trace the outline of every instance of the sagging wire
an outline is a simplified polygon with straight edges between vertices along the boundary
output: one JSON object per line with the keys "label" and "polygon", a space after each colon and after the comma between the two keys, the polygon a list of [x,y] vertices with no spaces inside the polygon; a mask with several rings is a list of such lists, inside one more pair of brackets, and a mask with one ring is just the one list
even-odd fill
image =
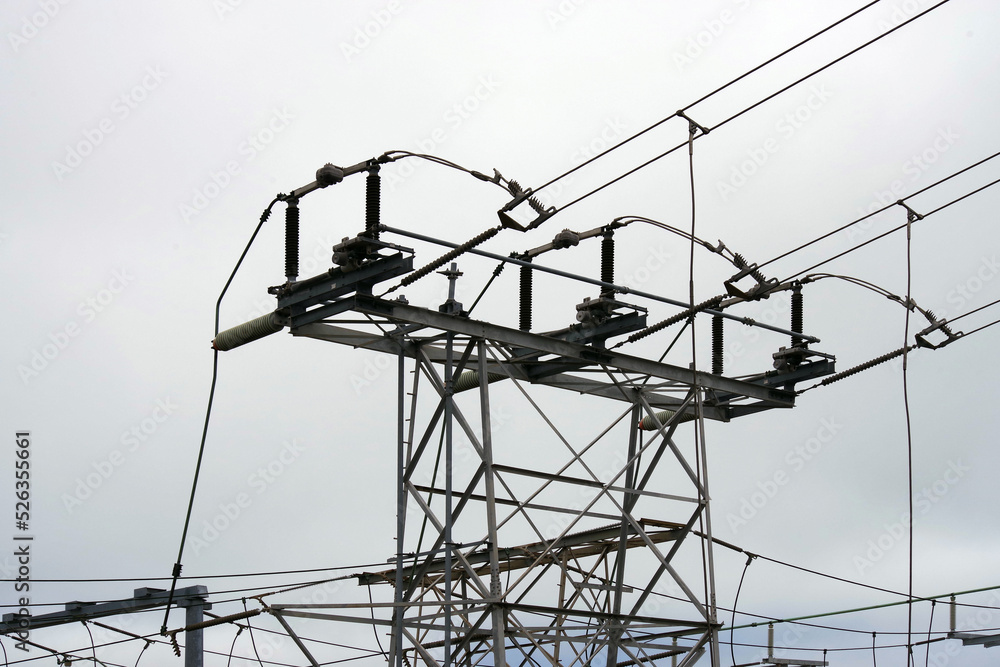
{"label": "sagging wire", "polygon": [[140,660],[144,653],[149,647],[153,643],[147,640],[144,643],[143,647],[140,651],[135,664],[134,667],[138,667]]}
{"label": "sagging wire", "polygon": [[[247,627],[254,653],[261,667],[263,666],[255,641],[252,625],[248,617],[246,620],[246,627]],[[249,611],[246,602],[246,598],[242,599],[244,611]]]}
{"label": "sagging wire", "polygon": [[488,176],[478,171],[469,169],[451,161],[440,157],[427,154],[421,154],[403,150],[393,150],[385,152],[378,162],[394,162],[402,158],[409,157],[422,159],[463,172],[471,175],[479,180],[492,183],[500,187],[505,190],[509,191],[509,180],[505,178],[494,168],[494,176]]}
{"label": "sagging wire", "polygon": [[[908,356],[907,343],[909,338],[910,316],[911,309],[907,308],[905,312],[902,364],[902,381],[904,412],[906,429],[908,497],[908,515],[913,518],[913,442],[908,390]],[[923,217],[904,205],[907,210],[907,219],[905,248],[906,254],[906,304],[911,303],[912,277],[912,223]],[[907,606],[907,645],[912,646],[913,602],[913,562],[914,530],[911,522],[908,538],[908,593],[909,600]],[[912,665],[912,648],[908,654],[908,665]]]}
{"label": "sagging wire", "polygon": [[97,659],[96,652],[96,647],[93,636],[92,632],[89,627],[88,623],[85,621],[81,621],[87,631],[91,641],[91,645],[94,663],[103,665],[106,664]]}
{"label": "sagging wire", "polygon": [[385,651],[378,635],[377,627],[375,621],[374,608],[374,604],[371,589],[371,583],[368,586],[368,594],[370,603],[370,607],[369,607],[372,620],[372,629],[375,636],[378,647],[383,656],[388,660],[388,655]]}
{"label": "sagging wire", "polygon": [[[218,360],[219,350],[213,347],[213,368],[211,385],[199,450],[177,558],[172,571],[172,579],[160,634],[166,636],[169,616],[178,579],[182,570],[182,559],[191,517],[204,454],[218,374]],[[263,225],[269,219],[273,206],[284,197],[278,194],[261,214],[259,222],[232,271],[220,294],[216,304],[214,330],[216,337],[219,333],[221,303],[235,276]]]}
{"label": "sagging wire", "polygon": [[227,667],[229,667],[231,664],[236,642],[243,630],[243,625],[235,624],[237,628],[237,632],[234,637],[229,654],[229,657],[227,663]]}
{"label": "sagging wire", "polygon": [[734,600],[732,612],[732,618],[730,631],[731,635],[730,641],[731,655],[734,666],[736,662],[733,644],[734,640],[735,622],[739,597],[745,575],[749,566],[756,557],[756,555],[747,552],[747,560],[741,576]]}

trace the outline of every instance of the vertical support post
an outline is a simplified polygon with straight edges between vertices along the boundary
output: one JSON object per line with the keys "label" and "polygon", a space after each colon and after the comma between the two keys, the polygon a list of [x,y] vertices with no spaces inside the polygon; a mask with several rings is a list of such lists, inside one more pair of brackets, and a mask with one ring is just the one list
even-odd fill
{"label": "vertical support post", "polygon": [[[455,334],[449,330],[446,337],[446,359],[444,373],[445,406],[444,413],[445,445],[445,501],[444,550],[445,572],[444,611],[444,667],[451,667],[452,613],[452,575],[453,559],[452,555],[453,535],[453,461],[454,383],[453,379],[454,365],[454,344]],[[458,275],[456,264],[452,263],[450,272],[445,272],[449,280],[449,303],[454,302],[456,282]]]}
{"label": "vertical support post", "polygon": [[949,608],[950,622],[950,632],[952,633],[956,632],[956,599],[955,595],[951,595],[950,600]]}
{"label": "vertical support post", "polygon": [[480,399],[484,475],[488,537],[490,544],[490,594],[494,601],[491,604],[491,620],[493,637],[494,666],[505,667],[505,616],[502,608],[499,604],[502,596],[499,567],[499,559],[493,461],[491,415],[486,362],[486,346],[483,340],[477,342],[478,372],[480,383]]}
{"label": "vertical support post", "polygon": [[698,457],[700,464],[698,475],[700,483],[700,495],[699,500],[703,507],[705,542],[704,554],[706,571],[706,593],[708,598],[706,602],[707,621],[711,624],[710,657],[712,667],[721,667],[717,618],[716,595],[714,569],[714,547],[707,459],[707,447],[704,428],[703,407],[703,390],[695,384],[693,388],[696,392],[696,410],[699,417],[696,423],[696,439],[695,446],[700,450]]}
{"label": "vertical support post", "polygon": [[405,565],[403,555],[407,496],[404,482],[405,412],[405,357],[401,343],[397,359],[398,371],[397,375],[398,393],[397,441],[397,474],[396,478],[397,492],[396,543],[397,541],[394,600],[395,606],[393,610],[393,629],[390,645],[390,658],[389,663],[391,667],[403,667],[403,623],[405,610],[402,605],[403,597],[403,570]]}
{"label": "vertical support post", "polygon": [[[625,564],[630,523],[623,514],[620,531],[618,551],[615,564],[614,585],[614,595],[612,611],[614,615],[610,631],[607,664],[612,666],[617,664],[619,645],[623,630],[623,626],[619,617],[621,613],[622,601],[622,591],[625,574]],[[635,454],[637,446],[638,426],[642,416],[642,406],[637,399],[633,406],[631,413],[627,461],[629,461],[625,476],[625,489],[633,489],[635,485]],[[625,511],[630,513],[637,501],[639,495],[625,491],[622,505]]]}
{"label": "vertical support post", "polygon": [[[184,663],[185,667],[203,667],[204,645],[203,628],[185,631],[185,642]],[[186,607],[185,625],[190,626],[202,623],[204,619],[204,600],[193,599]]]}
{"label": "vertical support post", "polygon": [[768,623],[768,630],[767,653],[767,657],[769,661],[773,657],[774,633],[774,627],[773,623]]}
{"label": "vertical support post", "polygon": [[[568,551],[564,551],[561,556],[562,562],[560,569],[559,598],[558,608],[562,609],[566,603],[566,587],[567,575],[566,573],[569,555]],[[556,625],[557,627],[556,640],[553,652],[554,656],[553,660],[556,665],[561,665],[559,658],[562,641],[566,636],[563,626],[565,619],[565,615],[559,614],[556,619]]]}

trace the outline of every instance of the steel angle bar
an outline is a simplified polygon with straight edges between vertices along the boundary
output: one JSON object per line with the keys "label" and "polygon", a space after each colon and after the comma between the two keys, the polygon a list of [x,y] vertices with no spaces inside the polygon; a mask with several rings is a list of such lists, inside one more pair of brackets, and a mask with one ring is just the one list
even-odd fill
{"label": "steel angle bar", "polygon": [[[665,440],[678,461],[687,474],[689,478],[696,488],[700,497],[705,497],[705,490],[696,472],[692,469],[679,449],[666,434],[667,425],[672,423],[681,413],[677,412],[672,418],[668,419],[666,424],[661,423],[656,432]],[[636,395],[646,411],[656,422],[660,422],[656,417],[654,412],[648,402],[642,394]],[[654,439],[650,438],[650,444]]]}
{"label": "steel angle bar", "polygon": [[506,603],[503,605],[512,611],[549,616],[561,615],[572,617],[588,617],[600,620],[627,620],[636,621],[649,627],[676,627],[681,632],[689,633],[695,630],[707,629],[710,624],[699,621],[674,618],[627,614],[615,614],[598,610],[580,609],[580,610],[562,607],[552,607],[543,605]]}
{"label": "steel angle bar", "polygon": [[286,631],[296,645],[302,652],[312,667],[319,667],[319,664],[306,647],[298,636],[279,611],[271,611],[272,615],[276,618]]}
{"label": "steel angle bar", "polygon": [[422,644],[417,638],[413,636],[407,628],[403,628],[403,633],[409,638],[414,648],[431,667],[441,667],[439,662],[424,648]]}
{"label": "steel angle bar", "polygon": [[[512,257],[499,255],[473,247],[466,252],[503,262],[517,265],[587,283],[607,289],[612,289],[621,294],[631,294],[686,309],[691,307],[690,303],[610,283],[544,266]],[[811,343],[821,342],[817,338],[759,322],[753,322],[752,325],[743,318],[721,311],[706,309],[701,312],[711,315],[719,315],[746,325],[759,327],[788,336],[797,336]],[[457,244],[388,226],[382,225],[383,230],[416,239],[456,249]]]}
{"label": "steel angle bar", "polygon": [[[661,563],[650,579],[648,584],[635,602],[632,609],[631,614],[637,613],[653,591],[653,588],[665,572],[669,572],[674,579],[678,579],[675,573],[671,572],[665,564]],[[676,540],[666,556],[667,562],[670,562],[676,554],[687,535],[693,531],[691,529],[703,510],[703,506],[699,505],[682,529],[682,535],[680,539]],[[682,590],[688,592],[683,585]],[[678,581],[679,584],[683,583]]]}
{"label": "steel angle bar", "polygon": [[[453,418],[458,421],[473,447],[477,451],[482,461],[485,456],[482,445],[474,430],[466,419],[463,412],[458,406],[454,404],[452,412]],[[423,350],[421,350],[421,358],[426,362],[421,365],[436,391],[443,396],[445,391],[444,382],[437,374]],[[542,534],[523,508],[519,508],[512,516],[518,513],[522,514],[526,521],[541,539]],[[494,471],[494,477],[501,484],[508,495],[512,498],[516,497],[513,491],[500,474]],[[506,522],[507,518],[500,525]]]}
{"label": "steel angle bar", "polygon": [[[565,514],[578,514],[577,510],[557,506],[523,502],[511,499],[503,498],[494,498],[493,502],[499,505],[522,507],[533,510]],[[613,514],[594,512],[587,512],[584,516],[610,521],[615,521],[621,518]],[[416,485],[417,489],[422,492],[442,493],[443,490],[432,487],[420,485]],[[469,496],[469,500],[486,503],[487,495],[473,494]]]}
{"label": "steel angle bar", "polygon": [[619,353],[611,350],[601,349],[458,316],[441,313],[399,302],[355,295],[355,310],[372,315],[381,315],[391,320],[420,324],[441,330],[496,342],[593,364],[602,363],[620,370],[674,381],[685,385],[696,384],[702,387],[771,403],[778,407],[793,407],[795,394],[788,391],[733,379]]}
{"label": "steel angle bar", "polygon": [[291,329],[290,333],[294,336],[311,338],[324,341],[337,343],[355,348],[361,348],[397,355],[401,346],[406,356],[412,358],[416,356],[416,344],[403,340],[397,337],[369,331],[361,331],[323,322],[314,322]]}
{"label": "steel angle bar", "polygon": [[337,267],[311,278],[296,282],[282,289],[278,296],[278,308],[288,308],[293,310],[293,327],[297,311],[301,312],[310,306],[363,289],[370,290],[371,286],[412,270],[413,264],[411,250],[407,249],[411,254],[408,258],[399,253],[391,256],[383,256],[348,273]]}
{"label": "steel angle bar", "polygon": [[512,466],[496,464],[495,469],[517,475],[586,487],[618,492],[628,495],[639,495],[671,500],[690,502],[700,502],[697,498],[647,491],[635,488],[615,486],[606,486],[603,482],[558,474],[549,473]]}
{"label": "steel angle bar", "polygon": [[[439,534],[431,551],[435,551],[441,547],[445,538],[445,527],[426,503],[412,484],[406,483],[412,495],[420,506]],[[489,597],[489,592],[481,581],[478,575],[460,550],[455,551],[460,567],[466,571],[470,578],[486,599]],[[411,589],[419,585],[419,581],[428,573],[433,560],[429,558],[421,567],[419,574],[411,582]]]}

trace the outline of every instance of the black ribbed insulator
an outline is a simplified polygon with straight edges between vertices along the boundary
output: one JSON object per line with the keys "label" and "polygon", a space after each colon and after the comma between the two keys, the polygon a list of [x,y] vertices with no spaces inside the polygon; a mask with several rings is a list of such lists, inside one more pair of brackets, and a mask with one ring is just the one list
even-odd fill
{"label": "black ribbed insulator", "polygon": [[[801,285],[794,285],[791,300],[791,330],[795,333],[803,333],[803,298]],[[804,341],[801,337],[793,335],[790,340],[793,346],[799,345]]]}
{"label": "black ribbed insulator", "polygon": [[488,230],[455,248],[439,258],[403,278],[400,284],[402,286],[407,286],[425,276],[441,266],[452,260],[496,235],[500,231],[501,227],[497,227]]}
{"label": "black ribbed insulator", "polygon": [[[614,261],[615,260],[613,231],[606,231],[602,239],[601,254],[601,282],[614,284]],[[602,289],[602,296],[611,296],[614,292],[608,288]]]}
{"label": "black ribbed insulator", "polygon": [[531,330],[532,322],[532,287],[533,271],[531,267],[522,265],[520,268],[520,290],[519,313],[519,329],[526,332]]}
{"label": "black ribbed insulator", "polygon": [[285,242],[285,270],[287,281],[292,281],[296,280],[299,270],[299,209],[296,203],[289,203],[286,209]]}
{"label": "black ribbed insulator", "polygon": [[631,343],[637,341],[674,324],[683,321],[704,310],[713,308],[719,305],[725,297],[720,295],[705,301],[660,322],[634,333],[624,343]]}
{"label": "black ribbed insulator", "polygon": [[907,352],[916,348],[915,344],[896,350],[844,371],[825,378],[818,384],[825,386],[854,375],[860,372],[881,364],[900,356]]}
{"label": "black ribbed insulator", "polygon": [[377,240],[379,236],[380,214],[380,181],[379,168],[377,165],[369,170],[366,182],[366,235],[373,240]]}
{"label": "black ribbed insulator", "polygon": [[712,319],[712,374],[722,376],[723,372],[724,348],[724,318],[720,315],[714,315]]}
{"label": "black ribbed insulator", "polygon": [[[742,255],[735,252],[733,261],[736,266],[741,269],[748,269],[750,265]],[[756,269],[749,270],[749,275],[755,279],[759,283],[765,283],[768,281],[760,270]]]}

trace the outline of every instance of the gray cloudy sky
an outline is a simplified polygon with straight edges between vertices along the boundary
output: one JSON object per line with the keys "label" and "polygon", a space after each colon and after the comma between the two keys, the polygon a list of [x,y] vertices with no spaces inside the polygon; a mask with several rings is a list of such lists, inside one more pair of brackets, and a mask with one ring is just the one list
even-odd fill
{"label": "gray cloudy sky", "polygon": [[[432,154],[535,187],[670,114],[862,6],[862,1],[767,0],[669,1],[358,2],[194,0],[167,3],[10,0],[0,10],[0,113],[3,119],[0,254],[7,312],[0,377],[4,526],[0,538],[14,545],[14,433],[31,430],[31,576],[46,579],[163,577],[176,557],[210,383],[214,301],[272,196],[306,184],[326,161],[347,166],[394,149]],[[1000,10],[990,0],[951,0],[910,25],[750,110],[694,142],[698,235],[762,263],[1000,151],[997,125]],[[384,356],[280,334],[220,356],[219,383],[184,571],[193,576],[379,563],[393,554],[394,370]],[[892,362],[801,397],[796,408],[707,425],[714,522],[718,537],[770,558],[891,590],[906,590],[907,443],[901,365]],[[914,592],[926,596],[998,585],[996,349],[1000,328],[988,328],[941,350],[913,352],[908,369],[915,500]],[[912,238],[912,297],[950,320],[1000,299],[997,218],[1000,188],[989,188],[915,223]],[[401,161],[383,169],[383,222],[460,243],[492,225],[509,196],[466,175],[425,162]],[[506,231],[484,247],[501,255],[545,243],[560,229],[590,230],[622,215],[642,215],[687,229],[691,214],[686,150],[681,150],[560,213],[528,238]],[[820,38],[688,110],[692,119],[711,128],[934,4],[928,0],[883,0]],[[843,370],[902,346],[905,309],[847,281],[828,279],[806,287],[805,329]],[[899,597],[757,561],[748,569],[739,609],[778,618],[898,601]],[[680,237],[634,224],[619,234],[618,281],[680,300],[688,299],[688,248]],[[330,246],[363,226],[363,179],[356,177],[302,201],[303,276],[329,268]],[[251,249],[222,306],[223,329],[274,308],[265,288],[284,282],[281,206]],[[541,193],[546,204],[559,207],[686,139],[686,123],[675,119]],[[787,641],[803,648],[853,647],[906,642],[906,610],[898,608],[817,621],[863,633],[810,629]],[[906,293],[906,242],[899,231],[818,269],[871,282],[900,297]],[[765,267],[767,276],[784,279],[907,221],[897,207]],[[786,338],[735,325],[728,329],[727,374],[762,373]],[[35,584],[34,604],[127,597],[141,582]],[[909,201],[925,214],[1000,177],[1000,161],[991,161]],[[552,284],[536,306],[538,330],[566,327],[583,295]],[[507,271],[476,316],[515,325],[515,272]],[[697,300],[720,294],[733,266],[703,251],[696,255]],[[731,607],[745,557],[718,550],[719,606]],[[781,296],[743,307],[739,314],[787,327],[789,302]],[[90,646],[83,627],[33,632],[33,640],[64,650]],[[460,297],[471,302],[493,264],[464,257]],[[443,278],[428,278],[405,291],[412,304],[437,305],[446,293]],[[305,580],[298,577],[203,581],[213,591]],[[550,265],[588,273],[597,260],[582,248],[578,256],[552,256]],[[516,402],[496,405],[511,433],[531,437]],[[976,627],[1000,627],[998,611],[969,608],[958,615]],[[996,650],[962,648],[960,665],[993,665]],[[998,318],[993,306],[954,324],[966,333]],[[571,395],[553,409],[571,433],[580,409]],[[141,647],[134,643],[105,652],[105,659],[132,665]],[[830,654],[837,666],[870,664],[870,650]],[[250,499],[221,533],[209,526],[241,497]],[[945,665],[958,648],[955,642],[933,644],[931,659]],[[632,350],[656,358],[669,340],[663,335]],[[229,652],[229,629],[207,636],[209,648]],[[1000,597],[986,593],[962,597],[967,603],[1000,607]],[[700,328],[699,365],[708,364],[707,320]],[[133,631],[153,632],[162,617],[135,620]],[[929,607],[915,606],[914,625],[926,632]],[[760,628],[735,635],[744,644],[765,641]],[[286,642],[273,659],[301,663]],[[419,246],[417,265],[436,257],[440,249]],[[674,313],[661,304],[650,306],[652,322]],[[329,594],[354,599],[359,590],[343,584]],[[166,662],[170,649],[156,645],[147,659]],[[689,364],[689,342],[667,361]],[[15,603],[14,583],[7,582],[0,601]],[[3,579],[12,579],[14,559],[6,556]],[[3,640],[11,660],[27,657]],[[879,654],[901,665],[901,652]],[[746,647],[736,661],[759,657]]]}

